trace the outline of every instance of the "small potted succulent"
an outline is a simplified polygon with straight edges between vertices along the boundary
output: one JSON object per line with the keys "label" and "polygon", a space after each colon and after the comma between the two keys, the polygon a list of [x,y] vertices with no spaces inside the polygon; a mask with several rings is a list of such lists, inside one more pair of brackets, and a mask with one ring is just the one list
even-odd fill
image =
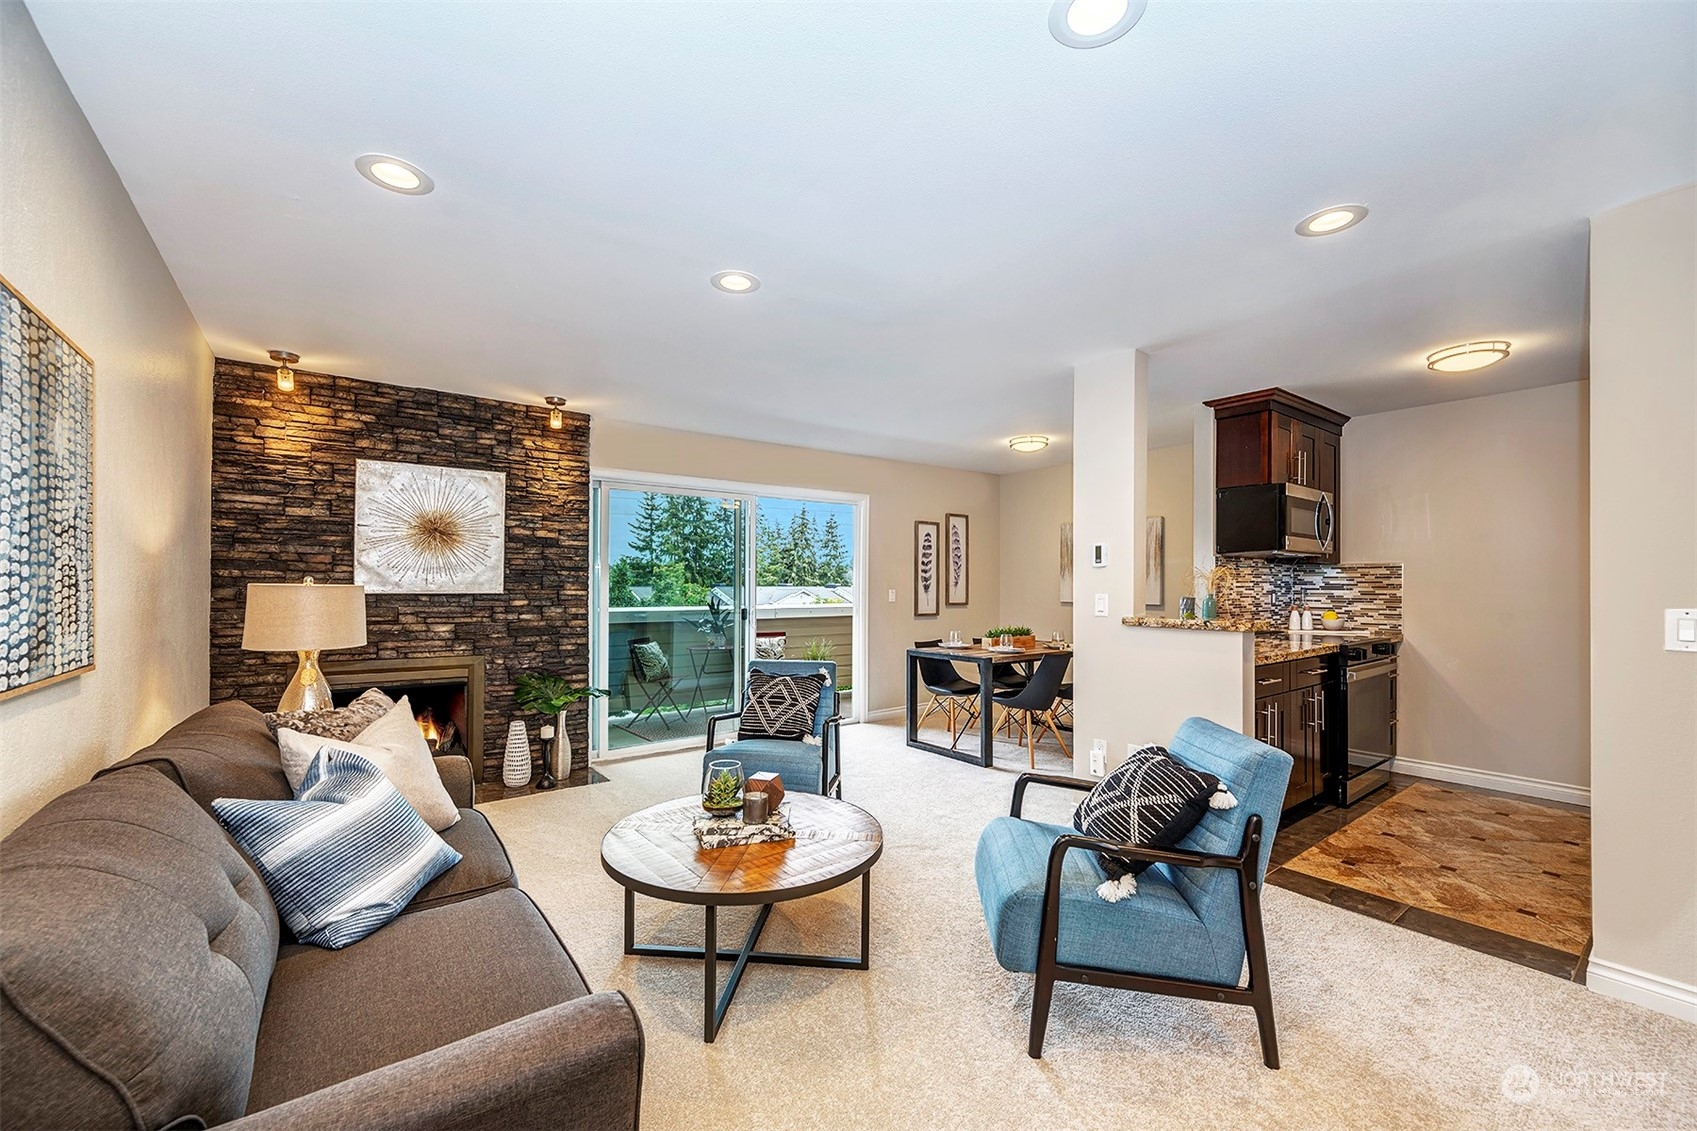
{"label": "small potted succulent", "polygon": [[711,761],[703,778],[702,795],[702,808],[714,816],[727,816],[740,810],[743,804],[744,778],[741,762],[727,759]]}

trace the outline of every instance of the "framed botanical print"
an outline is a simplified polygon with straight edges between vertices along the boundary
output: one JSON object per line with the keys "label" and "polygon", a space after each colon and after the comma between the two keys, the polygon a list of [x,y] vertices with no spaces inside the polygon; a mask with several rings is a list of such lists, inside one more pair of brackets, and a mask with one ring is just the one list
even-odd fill
{"label": "framed botanical print", "polygon": [[940,555],[941,525],[934,521],[921,520],[915,522],[915,617],[931,617],[940,615]]}
{"label": "framed botanical print", "polygon": [[949,606],[966,606],[969,602],[969,518],[965,514],[946,514],[944,530],[945,603]]}
{"label": "framed botanical print", "polygon": [[91,359],[4,279],[0,280],[0,528],[0,699],[86,672],[94,668],[94,367]]}

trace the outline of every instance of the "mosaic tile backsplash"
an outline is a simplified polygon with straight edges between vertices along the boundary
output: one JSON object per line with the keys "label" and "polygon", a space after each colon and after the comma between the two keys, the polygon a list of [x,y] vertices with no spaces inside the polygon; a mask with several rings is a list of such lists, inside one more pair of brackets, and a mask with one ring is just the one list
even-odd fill
{"label": "mosaic tile backsplash", "polygon": [[1349,628],[1401,630],[1403,617],[1403,567],[1402,563],[1337,565],[1280,562],[1246,559],[1222,562],[1229,570],[1217,596],[1220,615],[1264,619],[1283,625],[1294,602],[1303,604],[1317,612],[1335,608]]}

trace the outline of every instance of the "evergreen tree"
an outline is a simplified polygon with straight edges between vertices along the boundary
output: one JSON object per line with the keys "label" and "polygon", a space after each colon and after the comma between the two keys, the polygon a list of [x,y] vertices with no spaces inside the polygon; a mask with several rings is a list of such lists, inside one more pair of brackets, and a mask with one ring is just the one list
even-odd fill
{"label": "evergreen tree", "polygon": [[630,526],[629,555],[621,560],[630,562],[629,583],[634,586],[652,585],[659,566],[669,559],[666,552],[668,517],[666,505],[662,495],[645,491]]}
{"label": "evergreen tree", "polygon": [[774,520],[763,513],[757,517],[756,551],[756,583],[760,586],[778,586],[787,584],[783,563],[783,537],[781,529]]}
{"label": "evergreen tree", "polygon": [[820,562],[814,527],[804,504],[792,517],[787,533],[786,562],[792,579],[786,584],[803,586],[819,584]]}
{"label": "evergreen tree", "polygon": [[819,565],[819,584],[841,586],[850,585],[852,576],[852,564],[842,536],[842,532],[835,513],[830,513],[826,517],[819,543],[818,561]]}

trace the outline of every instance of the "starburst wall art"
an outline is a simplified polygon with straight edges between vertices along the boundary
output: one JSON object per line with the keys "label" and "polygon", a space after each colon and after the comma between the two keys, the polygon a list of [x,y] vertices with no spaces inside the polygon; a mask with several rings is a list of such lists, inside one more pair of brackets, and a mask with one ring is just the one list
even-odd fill
{"label": "starburst wall art", "polygon": [[358,460],[356,471],[355,536],[355,582],[370,592],[407,593],[500,593],[504,587],[504,510],[505,476],[501,473],[376,461]]}

